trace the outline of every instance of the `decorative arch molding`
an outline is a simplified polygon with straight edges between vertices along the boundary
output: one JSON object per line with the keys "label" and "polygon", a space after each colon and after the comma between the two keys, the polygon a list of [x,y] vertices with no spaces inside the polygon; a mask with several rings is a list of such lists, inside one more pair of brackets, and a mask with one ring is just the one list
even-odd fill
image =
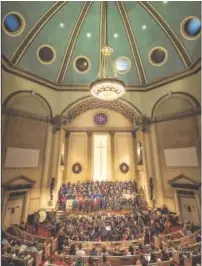
{"label": "decorative arch molding", "polygon": [[94,109],[99,109],[103,108],[117,112],[122,115],[126,118],[132,123],[133,123],[134,119],[140,115],[141,115],[141,113],[139,109],[125,99],[120,99],[112,101],[104,101],[91,97],[93,96],[88,96],[83,98],[76,101],[70,105],[62,112],[62,115],[67,119],[69,123],[75,119],[76,117],[89,110]]}
{"label": "decorative arch molding", "polygon": [[[4,101],[2,107],[3,110],[8,107],[9,107],[9,103],[15,99],[17,97],[25,95],[29,95],[33,92],[29,90],[22,90],[20,91],[19,91],[12,93],[9,95],[8,96]],[[35,98],[36,96],[39,100],[39,101],[43,103],[46,108],[47,106],[48,114],[49,112],[48,116],[51,117],[53,116],[52,109],[49,103],[43,96],[36,92],[34,94]]]}
{"label": "decorative arch molding", "polygon": [[198,102],[196,98],[189,94],[184,92],[171,92],[169,93],[168,93],[157,100],[152,109],[151,116],[154,120],[155,118],[156,110],[157,110],[160,105],[161,105],[163,101],[167,100],[168,98],[173,96],[178,97],[179,97],[186,100],[190,102],[190,103],[193,107],[193,110],[200,110],[201,106],[199,102]]}

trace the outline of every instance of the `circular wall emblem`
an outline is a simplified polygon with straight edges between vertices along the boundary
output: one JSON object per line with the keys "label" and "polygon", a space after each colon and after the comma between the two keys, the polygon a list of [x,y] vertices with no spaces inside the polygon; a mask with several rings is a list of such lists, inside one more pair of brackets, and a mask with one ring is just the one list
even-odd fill
{"label": "circular wall emblem", "polygon": [[106,124],[108,120],[107,117],[104,113],[98,113],[94,116],[94,120],[93,118],[95,124],[99,126],[102,126]]}
{"label": "circular wall emblem", "polygon": [[72,168],[72,172],[76,174],[78,174],[82,171],[82,167],[80,163],[76,163],[74,164],[73,164]]}
{"label": "circular wall emblem", "polygon": [[125,174],[129,171],[129,167],[126,163],[122,163],[121,165],[120,163],[120,171]]}

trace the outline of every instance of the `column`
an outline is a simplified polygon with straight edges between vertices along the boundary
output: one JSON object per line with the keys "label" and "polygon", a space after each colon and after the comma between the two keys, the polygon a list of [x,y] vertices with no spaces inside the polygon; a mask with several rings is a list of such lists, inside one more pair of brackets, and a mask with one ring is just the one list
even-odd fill
{"label": "column", "polygon": [[135,178],[137,181],[138,177],[137,162],[137,147],[136,136],[135,132],[132,132],[133,149],[133,155],[134,161],[133,159],[134,167],[134,172]]}
{"label": "column", "polygon": [[3,192],[3,197],[2,202],[3,200],[2,209],[2,225],[3,229],[7,229],[8,228],[4,228],[4,222],[6,210],[6,205],[8,201],[9,197],[9,193],[4,187]]}
{"label": "column", "polygon": [[114,181],[116,180],[115,171],[115,153],[114,142],[115,142],[114,138],[115,132],[110,132],[110,136],[111,150],[111,180]]}
{"label": "column", "polygon": [[[154,187],[156,188],[155,183],[155,179],[154,175],[152,159],[152,153],[150,141],[150,132],[148,131],[143,133],[143,139],[144,143],[143,148],[143,156],[144,166],[146,174],[147,190],[146,196],[148,204],[149,203],[152,207],[152,203],[150,200],[151,195],[150,194],[149,180],[151,176],[153,179]],[[153,192],[153,198],[155,198],[155,193],[156,189]]]}
{"label": "column", "polygon": [[46,146],[45,145],[44,159],[43,170],[41,187],[40,208],[47,208],[48,204],[47,198],[49,198],[49,172],[51,155],[52,141],[52,132],[53,128],[52,124],[48,124],[47,127]]}
{"label": "column", "polygon": [[1,122],[1,129],[2,139],[2,143],[4,141],[4,137],[7,132],[6,131],[7,119],[8,121],[9,117],[6,113],[2,113]]}
{"label": "column", "polygon": [[87,159],[88,163],[88,172],[87,170],[88,174],[87,179],[90,180],[92,180],[93,174],[93,172],[92,165],[93,167],[92,158],[93,160],[92,155],[92,150],[93,146],[92,142],[93,140],[92,135],[93,137],[93,132],[87,132],[88,138],[88,161]]}
{"label": "column", "polygon": [[[55,205],[54,205],[57,201],[57,188],[58,190],[57,184],[57,180],[59,172],[60,161],[61,135],[61,129],[59,130],[55,130],[54,128],[52,138],[53,136],[52,143],[51,162],[50,166],[49,184],[49,188],[52,178],[54,178],[54,187],[53,196],[54,194],[53,202],[51,202],[52,207],[55,207]],[[50,200],[50,196],[49,194],[49,198]],[[50,188],[49,191],[50,193]]]}
{"label": "column", "polygon": [[164,203],[163,183],[162,181],[161,168],[159,157],[158,145],[157,141],[156,126],[155,124],[152,124],[150,128],[151,135],[152,151],[153,151],[152,154],[154,170],[155,176],[154,175],[155,185],[155,193],[156,205],[158,206],[162,206]]}
{"label": "column", "polygon": [[69,146],[69,142],[70,132],[66,132],[65,137],[65,148],[64,161],[64,165],[65,163],[64,167],[63,182],[67,182],[68,176],[68,160]]}

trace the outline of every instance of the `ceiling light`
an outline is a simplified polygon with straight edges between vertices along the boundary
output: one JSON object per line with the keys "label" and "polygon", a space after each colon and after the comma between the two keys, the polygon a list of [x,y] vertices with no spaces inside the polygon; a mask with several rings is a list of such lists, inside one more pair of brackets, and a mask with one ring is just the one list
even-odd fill
{"label": "ceiling light", "polygon": [[87,33],[86,35],[89,39],[91,37],[91,33]]}
{"label": "ceiling light", "polygon": [[114,36],[114,38],[118,38],[119,35],[116,33],[112,36]]}
{"label": "ceiling light", "polygon": [[64,28],[65,24],[64,26],[64,23],[60,23],[60,28]]}
{"label": "ceiling light", "polygon": [[142,30],[146,30],[147,28],[146,24],[145,26],[144,24],[142,27]]}
{"label": "ceiling light", "polygon": [[102,65],[100,66],[99,77],[98,79],[91,83],[90,87],[91,93],[93,96],[97,98],[102,100],[109,101],[114,100],[122,96],[125,92],[125,85],[121,80],[117,79],[115,70],[113,71],[115,75],[113,76],[115,77],[109,77],[107,71],[109,68],[113,69],[113,64],[111,67],[110,64],[112,62],[112,58],[111,58],[113,51],[112,47],[111,47],[107,44],[106,43],[102,49],[101,48],[102,58]]}
{"label": "ceiling light", "polygon": [[168,3],[168,0],[164,0],[163,3],[166,4]]}

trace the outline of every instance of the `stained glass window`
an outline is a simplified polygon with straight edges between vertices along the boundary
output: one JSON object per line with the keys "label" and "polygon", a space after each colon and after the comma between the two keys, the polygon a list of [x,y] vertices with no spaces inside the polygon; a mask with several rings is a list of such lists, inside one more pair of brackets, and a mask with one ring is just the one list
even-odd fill
{"label": "stained glass window", "polygon": [[107,116],[103,113],[99,113],[94,116],[94,121],[96,124],[101,126],[106,124],[107,122]]}

